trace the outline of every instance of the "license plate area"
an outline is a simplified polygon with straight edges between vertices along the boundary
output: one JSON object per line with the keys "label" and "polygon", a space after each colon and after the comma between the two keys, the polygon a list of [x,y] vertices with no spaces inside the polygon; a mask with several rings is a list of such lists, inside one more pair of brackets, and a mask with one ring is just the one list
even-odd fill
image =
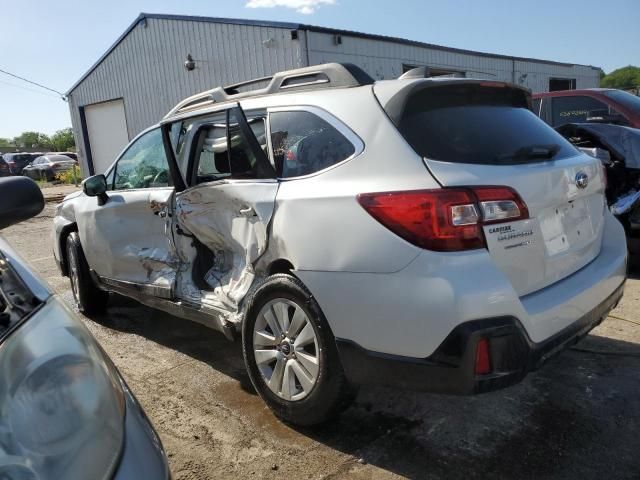
{"label": "license plate area", "polygon": [[592,242],[596,234],[596,229],[593,223],[591,209],[587,199],[581,198],[560,206],[545,209],[538,217],[546,251],[548,257],[553,257],[584,248]]}

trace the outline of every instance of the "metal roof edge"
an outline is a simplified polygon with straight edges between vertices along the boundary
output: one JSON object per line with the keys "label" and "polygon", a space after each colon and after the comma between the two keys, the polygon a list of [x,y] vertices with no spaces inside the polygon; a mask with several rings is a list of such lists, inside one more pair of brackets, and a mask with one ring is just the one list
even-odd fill
{"label": "metal roof edge", "polygon": [[121,42],[137,25],[141,21],[146,18],[147,14],[141,13],[104,53],[100,57],[68,90],[65,94],[66,97],[95,70],[99,65]]}
{"label": "metal roof edge", "polygon": [[443,51],[516,61],[525,61],[570,67],[575,66],[588,67],[598,71],[602,68],[591,65],[578,64],[525,57],[520,57],[449,47],[395,37],[339,29],[287,22],[252,20],[230,18],[146,13],[142,12],[105,52],[69,89],[64,95],[69,96],[107,57],[142,20],[149,19],[191,21],[267,27],[276,28],[284,28],[294,30],[303,30],[320,33],[337,34],[354,37],[385,41],[428,48]]}
{"label": "metal roof edge", "polygon": [[354,37],[386,41],[408,45],[424,47],[448,52],[465,54],[519,61],[525,61],[565,66],[579,66],[591,68],[595,70],[601,70],[601,68],[591,65],[579,64],[568,62],[563,62],[527,57],[522,57],[491,53],[445,46],[396,37],[374,34],[365,33],[354,31],[300,24],[298,28],[314,32],[337,34]]}
{"label": "metal roof edge", "polygon": [[179,15],[146,13],[142,12],[138,16],[94,64],[71,86],[65,94],[67,96],[99,66],[102,62],[124,39],[140,22],[147,19],[176,20],[231,24],[269,27],[276,28],[299,29],[300,25],[296,23],[271,21],[252,20],[229,18]]}

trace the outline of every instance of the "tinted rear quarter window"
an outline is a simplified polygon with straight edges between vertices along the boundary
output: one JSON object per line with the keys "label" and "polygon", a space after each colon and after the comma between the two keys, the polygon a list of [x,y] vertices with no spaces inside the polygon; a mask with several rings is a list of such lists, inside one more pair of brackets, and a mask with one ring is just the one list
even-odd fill
{"label": "tinted rear quarter window", "polygon": [[518,89],[484,86],[476,84],[427,87],[413,94],[408,100],[399,122],[398,127],[401,133],[418,154],[429,159],[461,163],[497,165],[536,162],[542,159],[527,154],[532,149],[548,149],[555,160],[576,154],[576,149],[530,110],[526,94]]}
{"label": "tinted rear quarter window", "polygon": [[326,121],[313,113],[305,111],[283,111],[270,113],[270,130],[275,166],[278,176],[282,178],[288,178],[312,174],[343,161],[355,154],[355,146],[334,127]]}
{"label": "tinted rear quarter window", "polygon": [[617,102],[623,106],[633,111],[640,116],[640,97],[634,95],[625,91],[619,90],[612,90],[606,91],[603,94]]}

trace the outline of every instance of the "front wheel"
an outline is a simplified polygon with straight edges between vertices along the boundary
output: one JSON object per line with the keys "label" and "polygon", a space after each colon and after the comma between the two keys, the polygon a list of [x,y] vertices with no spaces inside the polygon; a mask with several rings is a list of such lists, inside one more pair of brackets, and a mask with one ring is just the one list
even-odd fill
{"label": "front wheel", "polygon": [[258,393],[277,416],[290,423],[301,426],[308,426],[321,423],[337,415],[353,401],[357,392],[347,381],[342,368],[334,338],[326,320],[314,298],[297,278],[285,274],[279,274],[270,277],[256,289],[248,301],[249,307],[243,325],[242,338],[245,363],[252,382]]}
{"label": "front wheel", "polygon": [[77,232],[71,232],[67,238],[66,245],[69,276],[74,300],[79,310],[87,315],[100,312],[106,308],[108,300],[108,293],[98,288],[91,277],[88,264],[85,257]]}

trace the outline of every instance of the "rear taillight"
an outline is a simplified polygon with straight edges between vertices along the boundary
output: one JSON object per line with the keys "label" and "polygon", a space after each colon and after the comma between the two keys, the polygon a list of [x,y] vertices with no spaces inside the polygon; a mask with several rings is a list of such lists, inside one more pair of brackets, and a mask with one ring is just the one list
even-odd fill
{"label": "rear taillight", "polygon": [[364,209],[383,225],[412,244],[429,250],[440,251],[455,251],[486,248],[486,244],[482,229],[484,224],[518,220],[528,218],[528,209],[517,193],[508,187],[482,187],[446,188],[427,190],[373,193],[361,194],[356,198]]}
{"label": "rear taillight", "polygon": [[523,219],[529,217],[528,209],[517,193],[512,188],[501,186],[484,186],[480,187],[471,187],[476,196],[482,211],[482,219],[484,224],[495,223],[501,222],[506,220],[513,221],[513,219]]}

